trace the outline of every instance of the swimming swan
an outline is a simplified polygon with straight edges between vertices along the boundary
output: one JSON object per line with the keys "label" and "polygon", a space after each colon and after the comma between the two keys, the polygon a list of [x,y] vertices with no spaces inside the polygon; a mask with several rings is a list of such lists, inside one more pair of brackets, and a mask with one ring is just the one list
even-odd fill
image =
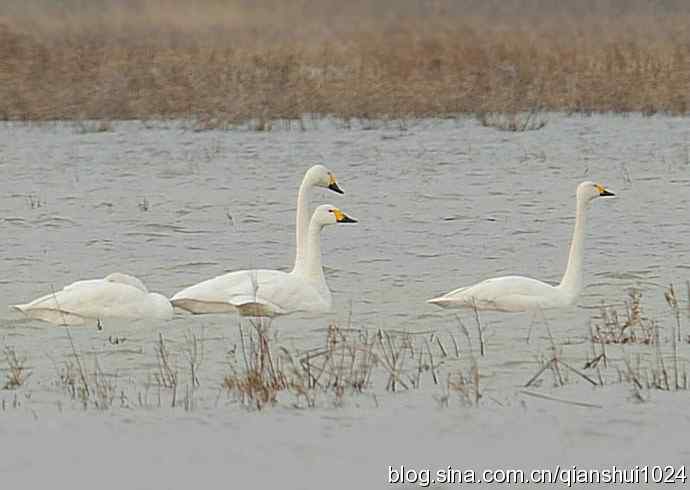
{"label": "swimming swan", "polygon": [[77,281],[54,293],[46,295],[26,304],[11,306],[29,317],[60,325],[83,325],[89,320],[101,320],[105,318],[121,318],[134,320],[143,319],[172,319],[173,311],[170,301],[163,295],[149,292],[142,282],[135,277],[120,273],[113,273],[102,279]]}
{"label": "swimming swan", "polygon": [[598,197],[607,196],[614,196],[614,194],[601,185],[590,182],[582,182],[577,189],[576,219],[567,267],[560,284],[555,286],[530,278],[518,276],[508,276],[488,279],[475,285],[458,289],[439,297],[428,300],[429,303],[448,308],[476,308],[480,310],[489,310],[511,312],[535,311],[569,306],[575,303],[583,287],[583,256],[586,212],[591,201]]}
{"label": "swimming swan", "polygon": [[275,316],[298,312],[324,313],[330,311],[332,303],[331,294],[324,278],[321,257],[320,234],[324,226],[339,223],[356,223],[357,221],[331,205],[321,205],[313,213],[306,236],[306,252],[301,266],[289,273],[275,270],[243,270],[225,274],[187,288],[174,295],[171,301],[174,306],[197,314],[208,313],[223,313],[237,310],[242,316]]}

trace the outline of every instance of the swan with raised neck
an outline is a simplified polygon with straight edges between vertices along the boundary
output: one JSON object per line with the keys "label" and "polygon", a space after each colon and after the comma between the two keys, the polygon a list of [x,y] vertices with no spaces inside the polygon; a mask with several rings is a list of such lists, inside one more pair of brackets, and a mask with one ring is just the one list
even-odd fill
{"label": "swan with raised neck", "polygon": [[560,284],[554,286],[531,278],[520,276],[507,276],[488,279],[472,286],[460,288],[441,296],[428,300],[429,303],[448,308],[476,308],[480,310],[489,310],[514,312],[566,307],[575,304],[583,288],[583,264],[585,229],[587,209],[592,200],[599,197],[614,196],[614,194],[603,186],[592,182],[583,182],[578,186],[576,196],[576,220],[570,247],[568,262]]}
{"label": "swan with raised neck", "polygon": [[295,239],[296,245],[294,265],[292,271],[297,272],[303,268],[308,246],[307,234],[310,221],[310,207],[309,194],[310,190],[315,187],[320,187],[325,188],[340,194],[344,194],[344,192],[338,184],[334,173],[323,165],[317,164],[308,169],[303,178],[298,193],[296,215],[296,234]]}

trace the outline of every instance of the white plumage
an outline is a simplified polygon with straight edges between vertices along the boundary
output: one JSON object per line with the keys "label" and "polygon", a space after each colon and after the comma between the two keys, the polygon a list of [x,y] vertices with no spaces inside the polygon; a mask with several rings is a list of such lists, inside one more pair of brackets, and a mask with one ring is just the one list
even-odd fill
{"label": "white plumage", "polygon": [[311,219],[306,238],[306,253],[299,267],[288,273],[275,270],[243,270],[222,275],[197,284],[183,290],[174,295],[171,301],[174,306],[197,314],[208,313],[223,313],[237,310],[240,314],[250,316],[275,316],[298,312],[323,313],[331,310],[331,294],[323,275],[321,256],[320,237],[321,230],[325,226],[338,223],[350,223],[357,222],[338,209],[330,205],[322,205],[316,209]]}
{"label": "white plumage", "polygon": [[102,320],[108,318],[120,318],[133,320],[146,319],[172,319],[173,310],[169,300],[163,295],[149,292],[141,281],[135,277],[120,273],[113,273],[102,279],[83,280],[75,282],[54,293],[47,294],[27,304],[13,305],[12,307],[29,317],[61,325],[81,325],[90,320]]}
{"label": "white plumage", "polygon": [[613,196],[614,194],[602,186],[591,182],[582,182],[577,189],[577,198],[576,219],[567,268],[559,285],[551,285],[531,278],[519,276],[508,276],[489,279],[468,287],[460,288],[427,301],[432,304],[447,308],[476,308],[480,310],[490,310],[510,312],[532,311],[559,308],[575,304],[583,287],[583,258],[586,212],[590,201],[601,196]]}

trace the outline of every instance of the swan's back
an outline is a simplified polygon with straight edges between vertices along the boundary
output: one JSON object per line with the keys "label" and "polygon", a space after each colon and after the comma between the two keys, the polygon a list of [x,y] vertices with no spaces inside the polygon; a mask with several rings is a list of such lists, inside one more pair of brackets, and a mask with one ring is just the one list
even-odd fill
{"label": "swan's back", "polygon": [[105,281],[116,283],[124,284],[138,289],[146,293],[149,292],[145,285],[144,285],[142,281],[135,277],[127,274],[116,272],[110,274],[106,276]]}
{"label": "swan's back", "polygon": [[561,295],[557,287],[545,283],[531,278],[520,276],[505,276],[486,280],[474,285],[452,291],[443,296],[429,300],[430,303],[445,307],[476,308],[482,310],[493,310],[511,312],[526,311],[539,308],[543,309],[564,306]]}

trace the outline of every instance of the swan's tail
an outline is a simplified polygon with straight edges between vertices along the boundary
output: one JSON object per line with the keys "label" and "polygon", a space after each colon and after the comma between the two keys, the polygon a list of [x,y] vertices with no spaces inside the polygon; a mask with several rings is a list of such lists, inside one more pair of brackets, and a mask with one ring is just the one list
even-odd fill
{"label": "swan's tail", "polygon": [[18,311],[24,313],[26,313],[29,306],[29,304],[19,304],[17,305],[11,305],[9,306],[10,310]]}
{"label": "swan's tail", "polygon": [[58,325],[81,325],[85,324],[85,319],[78,315],[57,309],[45,308],[37,308],[30,304],[11,305],[10,309],[21,312],[29,318],[42,320],[51,323]]}
{"label": "swan's tail", "polygon": [[445,307],[449,306],[452,302],[449,298],[443,296],[439,297],[438,297],[427,300],[426,302],[430,304],[433,304],[440,307]]}

